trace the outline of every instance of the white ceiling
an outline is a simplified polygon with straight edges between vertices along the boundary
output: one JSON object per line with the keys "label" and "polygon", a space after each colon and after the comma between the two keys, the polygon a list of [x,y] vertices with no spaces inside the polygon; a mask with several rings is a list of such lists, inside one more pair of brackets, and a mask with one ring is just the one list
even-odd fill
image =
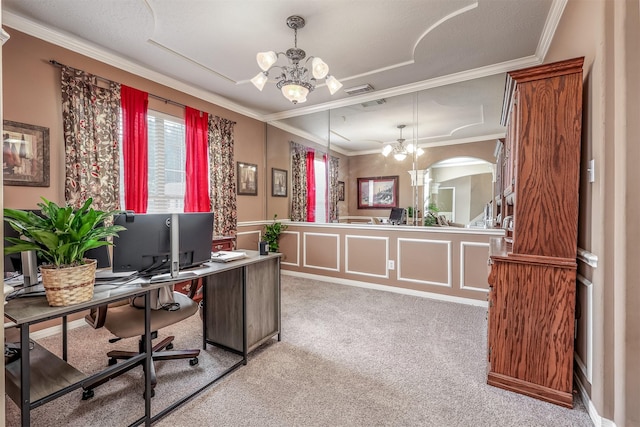
{"label": "white ceiling", "polygon": [[[330,121],[332,146],[345,154],[372,152],[399,137],[398,124],[407,124],[402,137],[416,140],[423,146],[448,144],[483,139],[505,133],[499,123],[505,72],[542,62],[567,0],[251,0],[2,0],[3,24],[258,119],[277,123],[281,127],[315,139],[326,140]],[[352,97],[342,90],[331,96],[324,85],[319,85],[304,104],[292,105],[269,83],[261,93],[248,81],[260,71],[254,59],[257,51],[284,51],[293,46],[293,31],[286,26],[286,17],[300,14],[306,21],[306,26],[298,31],[298,46],[306,51],[308,56],[319,56],[329,65],[331,73],[344,84],[344,89],[369,83],[376,91]],[[383,104],[368,102],[385,99]]]}

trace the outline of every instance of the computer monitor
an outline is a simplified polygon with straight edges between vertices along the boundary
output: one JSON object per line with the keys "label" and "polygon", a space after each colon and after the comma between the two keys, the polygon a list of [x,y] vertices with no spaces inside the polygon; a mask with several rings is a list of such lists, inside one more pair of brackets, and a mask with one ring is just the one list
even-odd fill
{"label": "computer monitor", "polygon": [[[113,272],[135,271],[147,275],[155,275],[170,272],[171,268],[171,213],[136,214],[132,213],[114,215],[114,224],[124,226],[126,230],[119,232],[117,237],[113,237],[113,261],[112,266]],[[214,214],[210,212],[204,213],[177,213],[179,226],[178,234],[179,238],[178,252],[179,268],[183,269],[198,265],[211,259],[211,248]]]}
{"label": "computer monitor", "polygon": [[395,207],[391,209],[391,210],[389,218],[389,223],[394,224],[392,225],[405,224],[406,222],[406,212],[404,208],[399,208]]}

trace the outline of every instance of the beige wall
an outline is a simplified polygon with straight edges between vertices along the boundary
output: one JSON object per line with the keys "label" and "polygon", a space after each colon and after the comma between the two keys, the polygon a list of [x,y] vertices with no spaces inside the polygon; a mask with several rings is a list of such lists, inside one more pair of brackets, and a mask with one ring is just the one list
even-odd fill
{"label": "beige wall", "polygon": [[[264,123],[225,109],[210,103],[54,45],[5,27],[12,39],[3,46],[4,119],[46,127],[50,129],[50,187],[28,187],[4,186],[4,202],[7,207],[24,208],[34,208],[43,196],[59,203],[64,202],[64,159],[60,83],[60,69],[47,63],[52,59],[64,64],[104,77],[236,122],[234,132],[236,160],[257,164],[259,169],[259,182],[258,196],[238,196],[238,221],[261,220],[265,218],[264,197],[266,193],[265,166],[265,156],[264,152],[266,132]],[[183,117],[182,108],[150,98],[150,108],[177,116]]]}
{"label": "beige wall", "polygon": [[[598,256],[597,268],[580,263],[579,272],[590,285],[585,286],[578,280],[578,301],[584,304],[591,298],[592,311],[583,305],[582,316],[591,316],[592,328],[591,336],[584,336],[584,326],[576,350],[586,352],[586,341],[591,339],[593,348],[592,375],[590,382],[579,367],[576,372],[590,394],[590,399],[598,414],[620,426],[640,426],[640,366],[637,362],[640,349],[640,313],[637,309],[640,302],[640,289],[637,285],[640,267],[637,258],[640,236],[638,219],[640,212],[640,192],[637,169],[640,159],[640,128],[638,100],[640,96],[638,77],[640,73],[640,14],[638,0],[595,1],[569,0],[545,62],[585,55],[585,76],[583,126],[582,169],[580,197],[579,246]],[[589,159],[595,160],[595,182],[589,183],[586,178]]]}

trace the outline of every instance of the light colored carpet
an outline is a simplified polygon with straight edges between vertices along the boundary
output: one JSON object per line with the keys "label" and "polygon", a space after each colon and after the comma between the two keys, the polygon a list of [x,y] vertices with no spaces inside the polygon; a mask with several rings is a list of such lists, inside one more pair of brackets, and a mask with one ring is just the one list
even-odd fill
{"label": "light colored carpet", "polygon": [[[159,426],[472,426],[593,426],[580,398],[575,398],[575,408],[571,410],[486,385],[486,309],[306,279],[282,276],[282,342],[272,340],[251,354],[248,363],[158,422]],[[116,379],[96,390],[96,398],[81,402],[79,390],[33,411],[32,426],[108,426],[125,425],[141,415],[143,406],[140,369],[135,369],[124,378]],[[211,371],[229,366],[238,359],[217,349],[202,353],[200,366],[190,368],[186,361],[166,361],[159,370],[159,384],[153,403],[155,411],[175,396],[197,389]],[[86,339],[91,343],[76,359],[84,372],[101,367],[90,354],[102,354],[107,347],[122,347],[121,343],[107,344],[108,333],[83,327],[70,332],[70,342]],[[198,347],[201,330],[198,317],[194,316],[174,331],[179,338],[176,348]],[[14,403],[7,399],[7,426],[19,426],[19,413]],[[42,345],[55,347],[56,339],[46,338]],[[183,327],[197,332],[182,332]]]}

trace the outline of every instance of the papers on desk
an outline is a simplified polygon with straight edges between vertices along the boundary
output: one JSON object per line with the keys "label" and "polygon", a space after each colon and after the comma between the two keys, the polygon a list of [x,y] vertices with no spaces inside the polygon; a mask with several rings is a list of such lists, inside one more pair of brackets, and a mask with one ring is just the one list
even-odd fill
{"label": "papers on desk", "polygon": [[245,252],[237,251],[221,251],[217,252],[212,252],[211,257],[211,261],[216,262],[227,262],[244,258],[247,256]]}

